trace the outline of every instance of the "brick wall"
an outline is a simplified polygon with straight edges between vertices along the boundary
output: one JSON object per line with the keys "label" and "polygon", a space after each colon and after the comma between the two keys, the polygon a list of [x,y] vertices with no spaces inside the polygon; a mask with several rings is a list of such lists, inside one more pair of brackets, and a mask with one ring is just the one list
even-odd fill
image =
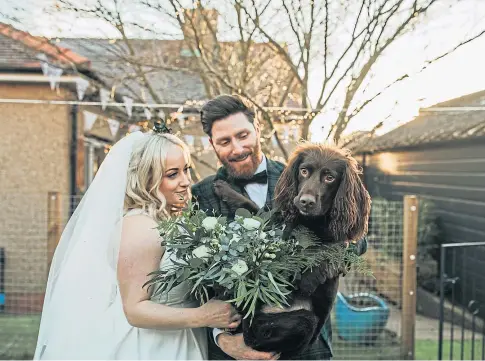
{"label": "brick wall", "polygon": [[[6,311],[19,311],[38,310],[41,303],[47,277],[46,239],[47,235],[47,192],[56,191],[69,194],[69,169],[70,107],[66,105],[24,104],[0,104],[0,121],[2,133],[0,140],[0,246],[6,249],[5,290],[7,296]],[[0,84],[0,98],[41,99],[63,99],[66,94],[61,90],[59,94],[49,88],[48,84],[36,85]]]}

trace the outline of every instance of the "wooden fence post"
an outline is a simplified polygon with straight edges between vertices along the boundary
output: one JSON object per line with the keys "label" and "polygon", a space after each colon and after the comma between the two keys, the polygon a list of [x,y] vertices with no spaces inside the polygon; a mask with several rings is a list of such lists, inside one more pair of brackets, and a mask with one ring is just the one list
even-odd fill
{"label": "wooden fence post", "polygon": [[414,359],[415,342],[416,297],[417,275],[416,265],[417,253],[418,227],[418,200],[416,196],[407,194],[404,198],[403,225],[403,266],[402,289],[401,344],[401,353],[404,359]]}
{"label": "wooden fence post", "polygon": [[62,225],[61,198],[59,192],[48,192],[47,209],[48,214],[47,215],[47,229],[48,233],[47,242],[47,272],[49,272],[54,252],[60,239],[62,230]]}

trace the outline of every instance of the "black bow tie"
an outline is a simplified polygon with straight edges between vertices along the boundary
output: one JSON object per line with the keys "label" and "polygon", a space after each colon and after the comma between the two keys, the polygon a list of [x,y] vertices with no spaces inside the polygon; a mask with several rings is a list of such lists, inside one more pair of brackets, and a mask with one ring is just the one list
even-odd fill
{"label": "black bow tie", "polygon": [[250,178],[246,179],[234,179],[234,183],[239,186],[244,188],[247,184],[256,183],[262,184],[266,184],[268,180],[267,171],[265,170],[254,175]]}

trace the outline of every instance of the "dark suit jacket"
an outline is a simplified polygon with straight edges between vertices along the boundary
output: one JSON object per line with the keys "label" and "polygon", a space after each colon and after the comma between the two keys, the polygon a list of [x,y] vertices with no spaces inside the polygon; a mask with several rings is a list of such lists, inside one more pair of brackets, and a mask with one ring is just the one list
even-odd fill
{"label": "dark suit jacket", "polygon": [[[226,203],[215,194],[213,185],[215,181],[220,179],[227,181],[235,189],[239,192],[245,192],[229,182],[227,170],[223,167],[220,167],[216,174],[208,177],[196,184],[192,188],[192,194],[199,204],[199,208],[209,213],[213,212],[217,216],[221,215],[230,218],[234,217]],[[332,334],[330,318],[322,328],[321,335],[321,340],[318,340],[305,354],[297,355],[295,359],[328,359],[332,357],[331,342]],[[265,206],[270,210],[273,206],[273,199],[275,186],[285,166],[281,163],[267,158],[268,192]],[[209,359],[213,360],[218,359],[232,359],[226,355],[215,345],[211,334],[209,337]],[[358,242],[357,247],[360,254],[364,254],[368,245],[365,238]]]}

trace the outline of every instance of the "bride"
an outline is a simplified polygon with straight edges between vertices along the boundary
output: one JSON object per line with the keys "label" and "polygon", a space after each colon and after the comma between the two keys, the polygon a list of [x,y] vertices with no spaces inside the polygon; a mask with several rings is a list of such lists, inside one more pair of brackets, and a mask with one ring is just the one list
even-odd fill
{"label": "bride", "polygon": [[190,284],[183,284],[160,296],[154,297],[142,286],[149,278],[148,274],[160,267],[170,266],[173,257],[161,247],[156,222],[173,215],[168,212],[173,205],[188,201],[190,194],[190,154],[186,145],[178,138],[158,126],[149,134],[137,132],[128,135],[113,146],[80,204],[67,224],[55,253],[49,275],[41,322],[34,359],[207,359],[207,344],[205,327],[234,328],[240,324],[240,315],[227,303],[213,299],[201,307],[190,295]]}

